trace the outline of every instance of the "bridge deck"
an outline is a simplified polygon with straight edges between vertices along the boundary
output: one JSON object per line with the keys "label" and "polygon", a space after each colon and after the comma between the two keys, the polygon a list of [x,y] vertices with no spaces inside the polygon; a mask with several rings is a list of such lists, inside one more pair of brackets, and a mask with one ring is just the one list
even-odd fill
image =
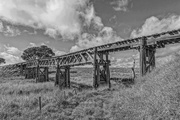
{"label": "bridge deck", "polygon": [[[98,53],[104,53],[110,52],[123,51],[133,49],[139,49],[141,44],[142,39],[147,41],[147,47],[160,48],[165,47],[165,45],[180,43],[180,29],[178,30],[170,31],[152,35],[148,36],[146,36],[130,39],[116,42],[94,47],[71,53],[59,56],[57,56],[47,59],[36,60],[25,62],[15,64],[11,65],[3,66],[6,68],[10,68],[12,69],[21,65],[28,65],[26,66],[30,68],[34,67],[38,67],[36,66],[39,65],[39,67],[51,67],[59,65],[60,67],[71,66],[75,66],[89,64],[93,64],[94,56],[94,48],[97,48]],[[101,56],[98,54],[98,58],[99,60]]]}

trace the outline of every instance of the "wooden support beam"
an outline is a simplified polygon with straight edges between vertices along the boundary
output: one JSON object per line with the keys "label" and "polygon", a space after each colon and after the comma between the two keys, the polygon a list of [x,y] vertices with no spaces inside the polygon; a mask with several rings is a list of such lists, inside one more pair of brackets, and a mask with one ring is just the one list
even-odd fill
{"label": "wooden support beam", "polygon": [[33,69],[34,73],[33,71],[34,75],[34,79],[36,79],[36,67],[34,68]]}
{"label": "wooden support beam", "polygon": [[150,63],[149,63],[151,60],[151,51],[147,49],[146,50],[146,55],[147,59],[146,63],[147,61],[149,65],[146,65],[147,69],[146,67],[146,72],[150,72],[151,68]]}
{"label": "wooden support beam", "polygon": [[155,50],[156,52],[155,48],[150,48],[152,49],[148,49],[145,51],[149,54],[147,54],[148,59],[147,64],[148,64],[147,67],[147,72],[151,72],[155,67]]}
{"label": "wooden support beam", "polygon": [[97,74],[96,87],[99,87],[101,77],[100,79],[100,66],[98,62],[96,68],[97,73],[96,76]]}
{"label": "wooden support beam", "polygon": [[60,64],[60,59],[57,59],[56,74],[55,81],[55,86],[59,84],[60,74],[60,69],[59,62]]}
{"label": "wooden support beam", "polygon": [[34,70],[36,69],[32,68],[31,69],[30,73],[31,75],[31,79],[34,79],[35,77],[35,71]]}
{"label": "wooden support beam", "polygon": [[96,90],[97,86],[97,62],[98,64],[97,57],[97,48],[94,48],[94,56],[93,69],[94,74],[93,75],[93,86]]}
{"label": "wooden support beam", "polygon": [[68,67],[68,88],[70,88],[70,67]]}
{"label": "wooden support beam", "polygon": [[37,60],[37,64],[36,73],[36,84],[40,79],[40,73],[39,60]]}
{"label": "wooden support beam", "polygon": [[65,69],[65,87],[71,88],[70,87],[70,69],[71,68],[67,67]]}
{"label": "wooden support beam", "polygon": [[64,81],[65,77],[63,73],[64,73],[64,72],[60,70],[59,73],[60,71],[59,75],[59,79],[58,83],[59,85],[59,89],[63,89],[64,86],[63,86],[65,79]]}
{"label": "wooden support beam", "polygon": [[155,67],[155,47],[148,47],[147,44],[147,39],[145,38],[141,40],[140,53],[140,75],[143,76],[148,72],[151,72]]}
{"label": "wooden support beam", "polygon": [[146,71],[146,46],[147,42],[145,37],[144,39],[141,40],[140,51],[140,75],[143,76],[145,75]]}
{"label": "wooden support beam", "polygon": [[49,68],[47,67],[43,68],[45,69],[44,72],[45,80],[46,82],[49,81]]}
{"label": "wooden support beam", "polygon": [[65,68],[64,71],[63,75],[64,73],[63,77],[64,75],[64,81],[63,79],[64,83],[64,86],[62,86],[66,88],[68,86],[67,77],[68,79],[67,74],[67,68]]}
{"label": "wooden support beam", "polygon": [[155,57],[156,49],[154,47],[154,50],[152,52],[152,59],[153,59],[152,64],[152,68],[153,70],[156,66],[156,58]]}
{"label": "wooden support beam", "polygon": [[30,68],[28,68],[27,71],[27,79],[30,79],[31,73]]}
{"label": "wooden support beam", "polygon": [[21,76],[25,75],[23,73],[24,68],[23,70],[23,65],[21,63],[20,68],[20,76]]}
{"label": "wooden support beam", "polygon": [[59,75],[60,77],[59,73],[60,75],[60,70],[59,63],[56,68],[56,75],[55,79],[56,77],[55,82],[55,86],[59,84]]}
{"label": "wooden support beam", "polygon": [[100,59],[99,63],[103,63],[103,53],[99,53],[99,57]]}
{"label": "wooden support beam", "polygon": [[109,68],[110,62],[108,58],[109,55],[107,51],[106,56],[106,80],[109,87],[110,88],[111,88],[110,75],[110,69]]}
{"label": "wooden support beam", "polygon": [[29,78],[28,77],[28,68],[26,68],[25,71],[25,79]]}

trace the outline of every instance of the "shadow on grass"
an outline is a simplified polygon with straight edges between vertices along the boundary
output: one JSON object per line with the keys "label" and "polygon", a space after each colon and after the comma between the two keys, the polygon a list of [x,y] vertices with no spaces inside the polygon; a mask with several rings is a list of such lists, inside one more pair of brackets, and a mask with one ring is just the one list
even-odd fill
{"label": "shadow on grass", "polygon": [[133,78],[111,78],[110,80],[114,81],[118,84],[122,84],[126,86],[127,87],[129,87],[135,84],[135,79]]}

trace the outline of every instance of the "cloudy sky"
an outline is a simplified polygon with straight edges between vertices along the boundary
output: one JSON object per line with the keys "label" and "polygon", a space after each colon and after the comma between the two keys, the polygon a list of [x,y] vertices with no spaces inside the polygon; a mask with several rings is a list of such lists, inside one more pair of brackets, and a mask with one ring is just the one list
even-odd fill
{"label": "cloudy sky", "polygon": [[[78,50],[90,47],[107,43],[140,36],[176,29],[180,28],[180,0],[0,0],[0,56],[6,59],[7,64],[16,63],[22,61],[20,57],[23,51],[28,47],[37,46],[44,44],[52,48],[57,55],[59,55]],[[127,52],[112,54],[111,58],[114,62],[121,63],[124,61],[128,61],[128,59],[121,59],[124,58],[133,56],[137,57],[137,52],[132,52]],[[165,49],[167,51],[172,51],[179,50],[180,46],[172,46]],[[166,53],[161,51],[161,55]]]}

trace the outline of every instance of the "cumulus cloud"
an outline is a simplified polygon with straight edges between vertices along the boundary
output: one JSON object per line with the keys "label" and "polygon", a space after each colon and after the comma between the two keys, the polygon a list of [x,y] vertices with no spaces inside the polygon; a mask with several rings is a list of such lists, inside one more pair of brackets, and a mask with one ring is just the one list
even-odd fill
{"label": "cumulus cloud", "polygon": [[112,6],[113,4],[113,9],[116,11],[122,11],[126,12],[128,10],[127,6],[128,8],[129,0],[113,0],[111,3]]}
{"label": "cumulus cloud", "polygon": [[5,36],[12,36],[10,37],[16,36],[21,34],[21,32],[19,31],[20,30],[12,26],[6,26],[5,30],[6,29],[4,32],[3,32]]}
{"label": "cumulus cloud", "polygon": [[4,58],[6,60],[6,64],[13,64],[16,63],[24,61],[20,58],[21,52],[18,48],[7,45],[4,45],[0,44],[0,58]]}
{"label": "cumulus cloud", "polygon": [[31,44],[27,47],[33,47],[38,46],[34,43],[29,43]]}
{"label": "cumulus cloud", "polygon": [[57,50],[54,50],[56,56],[58,56],[66,54],[66,52]]}
{"label": "cumulus cloud", "polygon": [[89,0],[0,0],[0,16],[2,19],[7,21],[13,24],[29,26],[34,28],[43,29],[45,30],[45,34],[47,34],[54,38],[58,36],[71,39],[81,34],[83,26],[85,25],[89,25],[93,22],[99,26],[103,24],[101,24],[101,19],[97,16],[95,15],[94,8],[92,4],[90,4]]}
{"label": "cumulus cloud", "polygon": [[4,45],[5,51],[7,51],[7,53],[14,55],[20,55],[21,53],[21,52],[18,48],[14,47],[12,47]]}
{"label": "cumulus cloud", "polygon": [[22,31],[25,33],[29,33],[27,34],[33,35],[37,34],[37,31],[33,30],[35,31],[31,32],[25,29],[25,30]]}
{"label": "cumulus cloud", "polygon": [[83,49],[92,47],[100,45],[109,43],[117,41],[122,40],[120,37],[116,36],[116,34],[111,27],[104,27],[98,34],[98,35],[91,34],[87,33],[85,33],[80,37],[82,38],[79,38],[77,43],[75,43],[77,44],[73,46],[70,51],[73,52],[73,51],[77,51]]}
{"label": "cumulus cloud", "polygon": [[0,20],[0,32],[6,36],[11,37],[16,36],[21,34],[20,30],[18,28],[11,25],[3,24],[2,20],[1,22]]}
{"label": "cumulus cloud", "polygon": [[6,64],[12,64],[22,62],[22,59],[20,57],[10,54],[6,52],[0,52],[0,57],[4,58],[6,62]]}
{"label": "cumulus cloud", "polygon": [[176,15],[172,15],[166,18],[160,19],[154,16],[151,17],[146,20],[144,24],[143,24],[141,28],[137,29],[132,31],[131,36],[132,37],[137,37],[142,36],[149,35],[157,33],[159,33],[172,30],[179,29],[180,27],[180,16]]}

